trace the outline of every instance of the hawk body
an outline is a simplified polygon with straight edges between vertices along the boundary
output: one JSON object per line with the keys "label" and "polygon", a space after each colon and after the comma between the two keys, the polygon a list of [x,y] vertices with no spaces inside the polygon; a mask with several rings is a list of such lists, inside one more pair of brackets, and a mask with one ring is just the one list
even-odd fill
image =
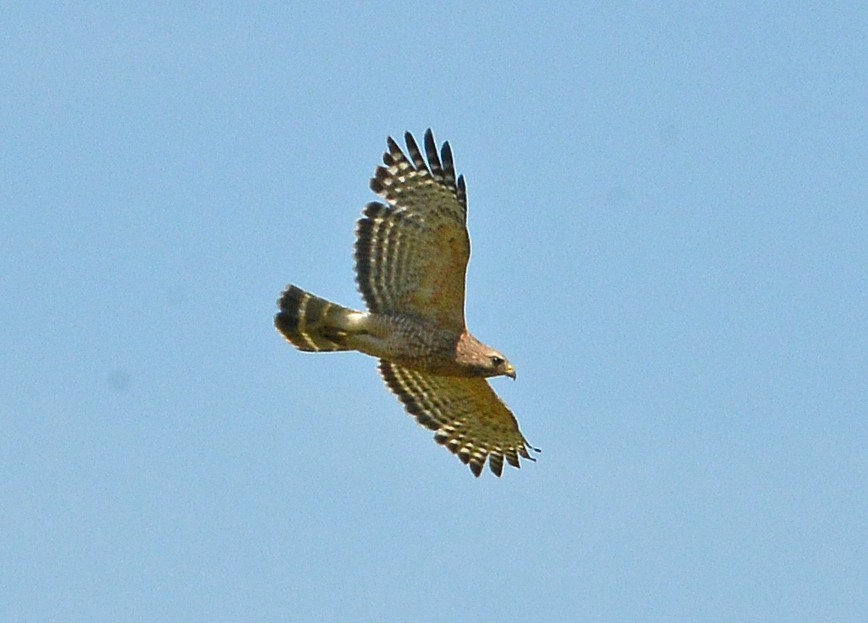
{"label": "hawk body", "polygon": [[380,359],[379,371],[385,383],[421,425],[435,431],[435,440],[457,455],[478,477],[487,459],[491,471],[500,477],[504,459],[513,467],[520,467],[518,456],[531,460],[528,443],[519,430],[516,419],[491,388],[484,377],[506,375],[515,378],[514,369],[504,356],[468,333],[464,317],[465,275],[471,247],[466,227],[466,189],[463,177],[456,177],[451,149],[445,142],[439,154],[430,129],[425,133],[425,158],[411,134],[405,134],[407,157],[391,137],[387,139],[388,149],[369,186],[387,203],[369,202],[357,224],[355,252],[357,283],[369,311],[365,312],[346,308],[289,285],[278,301],[280,311],[275,317],[276,328],[298,349],[310,352],[356,350]]}

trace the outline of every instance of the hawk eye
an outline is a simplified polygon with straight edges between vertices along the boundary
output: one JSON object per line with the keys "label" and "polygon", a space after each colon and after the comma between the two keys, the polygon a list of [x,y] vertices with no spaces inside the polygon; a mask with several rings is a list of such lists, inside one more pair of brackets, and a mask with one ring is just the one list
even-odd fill
{"label": "hawk eye", "polygon": [[495,367],[499,367],[500,366],[504,363],[504,359],[500,357],[495,355],[490,357],[491,362]]}

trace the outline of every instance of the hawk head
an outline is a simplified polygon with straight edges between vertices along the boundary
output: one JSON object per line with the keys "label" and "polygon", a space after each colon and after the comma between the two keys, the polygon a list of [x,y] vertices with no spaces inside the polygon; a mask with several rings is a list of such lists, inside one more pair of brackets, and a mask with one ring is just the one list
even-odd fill
{"label": "hawk head", "polygon": [[495,376],[504,375],[509,377],[514,380],[516,379],[516,373],[513,366],[503,355],[496,351],[492,350],[488,355],[489,371],[485,372],[485,376]]}
{"label": "hawk head", "polygon": [[462,368],[472,376],[491,377],[505,375],[515,380],[516,374],[514,367],[502,353],[480,342],[466,331],[457,344],[456,360]]}

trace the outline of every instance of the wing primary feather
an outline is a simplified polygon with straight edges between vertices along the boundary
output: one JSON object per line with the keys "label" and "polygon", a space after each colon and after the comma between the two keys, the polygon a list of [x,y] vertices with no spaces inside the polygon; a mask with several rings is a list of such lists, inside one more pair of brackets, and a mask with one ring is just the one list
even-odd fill
{"label": "wing primary feather", "polygon": [[453,157],[450,145],[449,145],[448,141],[443,144],[441,151],[441,160],[444,174],[444,178],[450,187],[450,188],[455,189],[455,183],[456,183]]}
{"label": "wing primary feather", "polygon": [[491,453],[489,456],[489,467],[492,473],[501,478],[503,467],[503,454]]}
{"label": "wing primary feather", "polygon": [[463,175],[458,177],[457,184],[457,195],[459,202],[463,209],[464,215],[464,221],[466,224],[467,201],[465,180]]}
{"label": "wing primary feather", "polygon": [[405,140],[408,150],[409,155],[418,172],[430,173],[427,165],[412,134],[409,132],[405,132]]}
{"label": "wing primary feather", "polygon": [[390,135],[387,138],[388,153],[394,156],[401,154],[403,157],[403,153],[402,151],[394,139]]}
{"label": "wing primary feather", "polygon": [[426,131],[424,139],[426,154],[427,154],[430,170],[433,176],[438,179],[443,179],[443,171],[432,130],[430,128]]}

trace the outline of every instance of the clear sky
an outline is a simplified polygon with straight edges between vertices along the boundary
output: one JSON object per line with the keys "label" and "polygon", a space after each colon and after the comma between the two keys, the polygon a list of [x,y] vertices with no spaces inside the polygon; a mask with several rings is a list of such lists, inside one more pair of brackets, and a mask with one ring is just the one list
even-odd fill
{"label": "clear sky", "polygon": [[[767,4],[738,8],[561,3],[325,3],[244,5],[151,3],[96,10],[73,3],[21,3],[3,8],[0,29],[0,621],[703,621],[868,621],[868,12],[863,3]],[[543,449],[538,463],[477,479],[404,412],[377,376],[374,360],[358,354],[310,355],[294,351],[272,328],[276,297],[291,282],[347,305],[360,306],[352,268],[353,231],[388,136],[428,129],[452,144],[458,171],[467,177],[472,250],[466,313],[471,331],[512,359],[519,378],[493,380],[530,441]]]}

